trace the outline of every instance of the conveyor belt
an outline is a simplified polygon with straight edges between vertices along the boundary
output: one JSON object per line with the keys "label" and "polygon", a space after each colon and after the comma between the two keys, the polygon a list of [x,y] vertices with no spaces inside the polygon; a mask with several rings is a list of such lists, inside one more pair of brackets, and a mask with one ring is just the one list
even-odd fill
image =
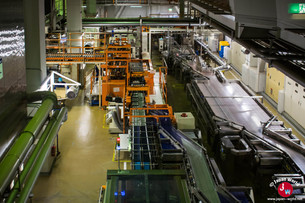
{"label": "conveyor belt", "polygon": [[271,115],[269,115],[251,98],[218,98],[216,96],[224,96],[228,97],[233,96],[250,96],[244,90],[238,83],[220,83],[215,76],[210,76],[209,82],[205,83],[197,83],[200,90],[204,96],[215,96],[216,98],[210,98],[206,98],[209,104],[216,116],[235,122],[244,126],[251,132],[260,135],[262,134],[262,126],[260,122],[266,122],[270,119]]}
{"label": "conveyor belt", "polygon": [[[151,161],[150,145],[148,137],[147,127],[146,122],[146,118],[140,117],[134,117],[133,120],[133,151],[133,155],[134,169],[138,170],[145,169],[147,170],[150,169]],[[133,102],[131,107],[138,108],[144,107],[144,101],[145,97],[143,93],[133,93],[132,100]],[[133,115],[137,116],[137,115],[141,116],[145,115],[145,110],[133,110]]]}
{"label": "conveyor belt", "polygon": [[195,83],[200,91],[205,96],[215,96],[216,98],[207,98],[206,99],[208,103],[215,115],[226,119],[244,126],[248,130],[253,133],[269,142],[282,150],[288,154],[305,175],[305,157],[299,152],[263,134],[263,126],[260,122],[266,122],[270,119],[272,115],[270,115],[262,108],[251,98],[218,98],[216,96],[249,96],[249,94],[242,88],[240,84],[234,82],[232,83],[220,83],[214,75],[208,73],[209,80],[205,82],[199,81]]}
{"label": "conveyor belt", "polygon": [[160,119],[161,123],[161,130],[168,134],[174,139],[180,143],[186,151],[191,164],[194,177],[196,183],[196,187],[202,192],[209,202],[214,202],[212,203],[220,202],[217,192],[217,188],[214,181],[207,162],[204,149],[192,140],[179,131],[172,127],[166,117],[165,119]]}

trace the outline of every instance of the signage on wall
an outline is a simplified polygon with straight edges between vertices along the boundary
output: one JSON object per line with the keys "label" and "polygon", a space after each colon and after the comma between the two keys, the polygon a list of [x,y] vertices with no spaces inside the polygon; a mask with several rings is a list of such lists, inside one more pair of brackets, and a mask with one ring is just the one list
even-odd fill
{"label": "signage on wall", "polygon": [[2,58],[0,58],[0,81],[3,77],[3,69]]}
{"label": "signage on wall", "polygon": [[305,14],[305,3],[291,3],[290,5],[289,3],[288,9],[288,13],[295,14]]}

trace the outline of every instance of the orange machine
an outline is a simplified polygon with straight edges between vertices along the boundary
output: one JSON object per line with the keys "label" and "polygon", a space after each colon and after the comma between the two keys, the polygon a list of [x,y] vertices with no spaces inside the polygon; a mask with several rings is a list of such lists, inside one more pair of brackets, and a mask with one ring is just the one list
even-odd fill
{"label": "orange machine", "polygon": [[103,71],[102,84],[102,106],[105,107],[112,101],[119,102],[123,102],[125,94],[126,84],[126,79],[128,70],[128,66],[131,59],[131,45],[124,43],[120,43],[116,41],[112,45],[108,45],[106,52],[105,50],[106,55],[105,64],[101,66]]}
{"label": "orange machine", "polygon": [[[154,93],[154,72],[151,68],[150,60],[132,59],[129,65],[129,70],[127,73],[127,84],[125,98],[123,108],[124,116],[123,122],[124,124],[128,118],[130,125],[133,120],[132,118],[138,117],[147,118],[155,118],[158,122],[160,117],[170,117],[174,122],[174,116],[173,112],[172,107],[166,104],[154,104],[154,102],[150,103],[150,99],[149,95]],[[160,67],[160,76],[159,81],[161,85],[162,91],[162,95],[166,101],[166,79],[167,71],[165,67]],[[140,93],[144,93],[144,101],[145,105],[141,107],[133,107],[133,94],[137,92]],[[155,115],[151,112],[156,110],[166,111],[167,113],[163,115]],[[133,115],[134,110],[145,110],[145,114],[139,115]],[[125,133],[125,125],[123,129]]]}
{"label": "orange machine", "polygon": [[155,72],[152,67],[151,62],[149,59],[132,59],[131,62],[133,64],[139,64],[140,67],[141,65],[141,70],[134,70],[130,67],[128,72],[127,74],[127,78],[128,84],[130,84],[132,78],[144,78],[145,82],[145,86],[148,86],[149,88],[149,94],[154,94],[154,76]]}
{"label": "orange machine", "polygon": [[137,87],[128,86],[126,91],[125,102],[125,106],[128,107],[130,106],[131,102],[131,97],[133,92],[144,92],[145,94],[145,102],[148,103],[150,102],[149,91],[149,86],[135,86]]}

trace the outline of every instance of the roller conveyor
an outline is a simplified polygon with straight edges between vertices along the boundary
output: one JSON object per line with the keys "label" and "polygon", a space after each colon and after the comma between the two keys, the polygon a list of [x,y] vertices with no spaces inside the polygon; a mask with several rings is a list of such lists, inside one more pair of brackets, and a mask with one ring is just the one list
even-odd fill
{"label": "roller conveyor", "polygon": [[205,196],[210,202],[220,202],[216,189],[216,185],[215,184],[212,176],[205,156],[205,152],[203,148],[190,139],[182,133],[174,128],[166,119],[162,119],[161,124],[161,130],[165,133],[169,135],[182,145],[184,149],[185,149],[192,167],[193,174],[196,181],[196,186]]}
{"label": "roller conveyor", "polygon": [[[151,163],[151,156],[149,138],[146,121],[146,118],[140,117],[136,117],[134,118],[133,119],[133,134],[133,155],[134,169],[137,170],[145,169],[146,170],[150,169]],[[134,93],[134,94],[131,99],[137,102],[133,102],[133,107],[138,107],[136,108],[144,107],[144,97],[143,93]],[[145,110],[133,110],[133,115],[138,116],[136,115],[141,116],[145,115]]]}
{"label": "roller conveyor", "polygon": [[[251,132],[267,141],[288,154],[302,172],[304,175],[305,171],[305,159],[301,151],[296,150],[288,145],[284,144],[281,142],[263,133],[264,127],[262,123],[265,123],[271,119],[272,115],[271,113],[261,107],[258,102],[251,98],[229,98],[235,96],[249,96],[249,95],[238,82],[225,83],[221,83],[217,80],[216,76],[211,73],[208,73],[204,75],[209,77],[209,80],[199,81],[193,82],[193,86],[196,90],[200,92],[202,97],[209,96],[204,100],[206,100],[211,109],[215,116],[223,118],[239,124],[243,126]],[[220,98],[224,96],[228,98],[226,98]]]}

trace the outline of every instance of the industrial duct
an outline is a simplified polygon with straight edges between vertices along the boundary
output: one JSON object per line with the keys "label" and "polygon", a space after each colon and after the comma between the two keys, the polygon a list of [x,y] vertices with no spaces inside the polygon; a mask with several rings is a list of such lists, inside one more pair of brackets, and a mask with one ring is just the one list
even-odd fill
{"label": "industrial duct", "polygon": [[67,112],[67,108],[62,108],[56,120],[49,133],[44,145],[43,146],[40,153],[37,157],[36,161],[30,172],[20,194],[20,196],[17,202],[23,203],[27,200],[30,193],[39,174],[43,164],[52,145],[61,125],[64,119]]}
{"label": "industrial duct", "polygon": [[[50,149],[50,147],[49,146],[45,144],[47,139],[53,139],[56,135],[59,129],[60,125],[63,121],[67,112],[67,108],[62,108],[60,112],[56,111],[50,120],[48,124],[40,138],[37,144],[26,164],[23,171],[20,173],[19,177],[19,181],[15,184],[13,189],[7,201],[7,203],[12,203],[21,189],[22,191],[21,186],[23,184],[28,174],[32,172],[33,170],[31,171],[32,166],[35,165],[38,161],[37,156],[38,158],[39,154],[42,150],[42,148],[45,148]],[[30,183],[25,183],[25,186]]]}
{"label": "industrial duct", "polygon": [[67,91],[66,95],[68,99],[75,99],[76,98],[78,94],[79,88],[78,86],[71,86]]}
{"label": "industrial duct", "polygon": [[35,101],[44,100],[34,116],[17,139],[13,145],[7,153],[3,159],[0,164],[0,195],[4,195],[3,194],[6,188],[15,174],[16,171],[22,160],[34,142],[49,115],[49,114],[53,107],[57,102],[56,95],[51,92],[36,92],[28,95],[28,100]]}

